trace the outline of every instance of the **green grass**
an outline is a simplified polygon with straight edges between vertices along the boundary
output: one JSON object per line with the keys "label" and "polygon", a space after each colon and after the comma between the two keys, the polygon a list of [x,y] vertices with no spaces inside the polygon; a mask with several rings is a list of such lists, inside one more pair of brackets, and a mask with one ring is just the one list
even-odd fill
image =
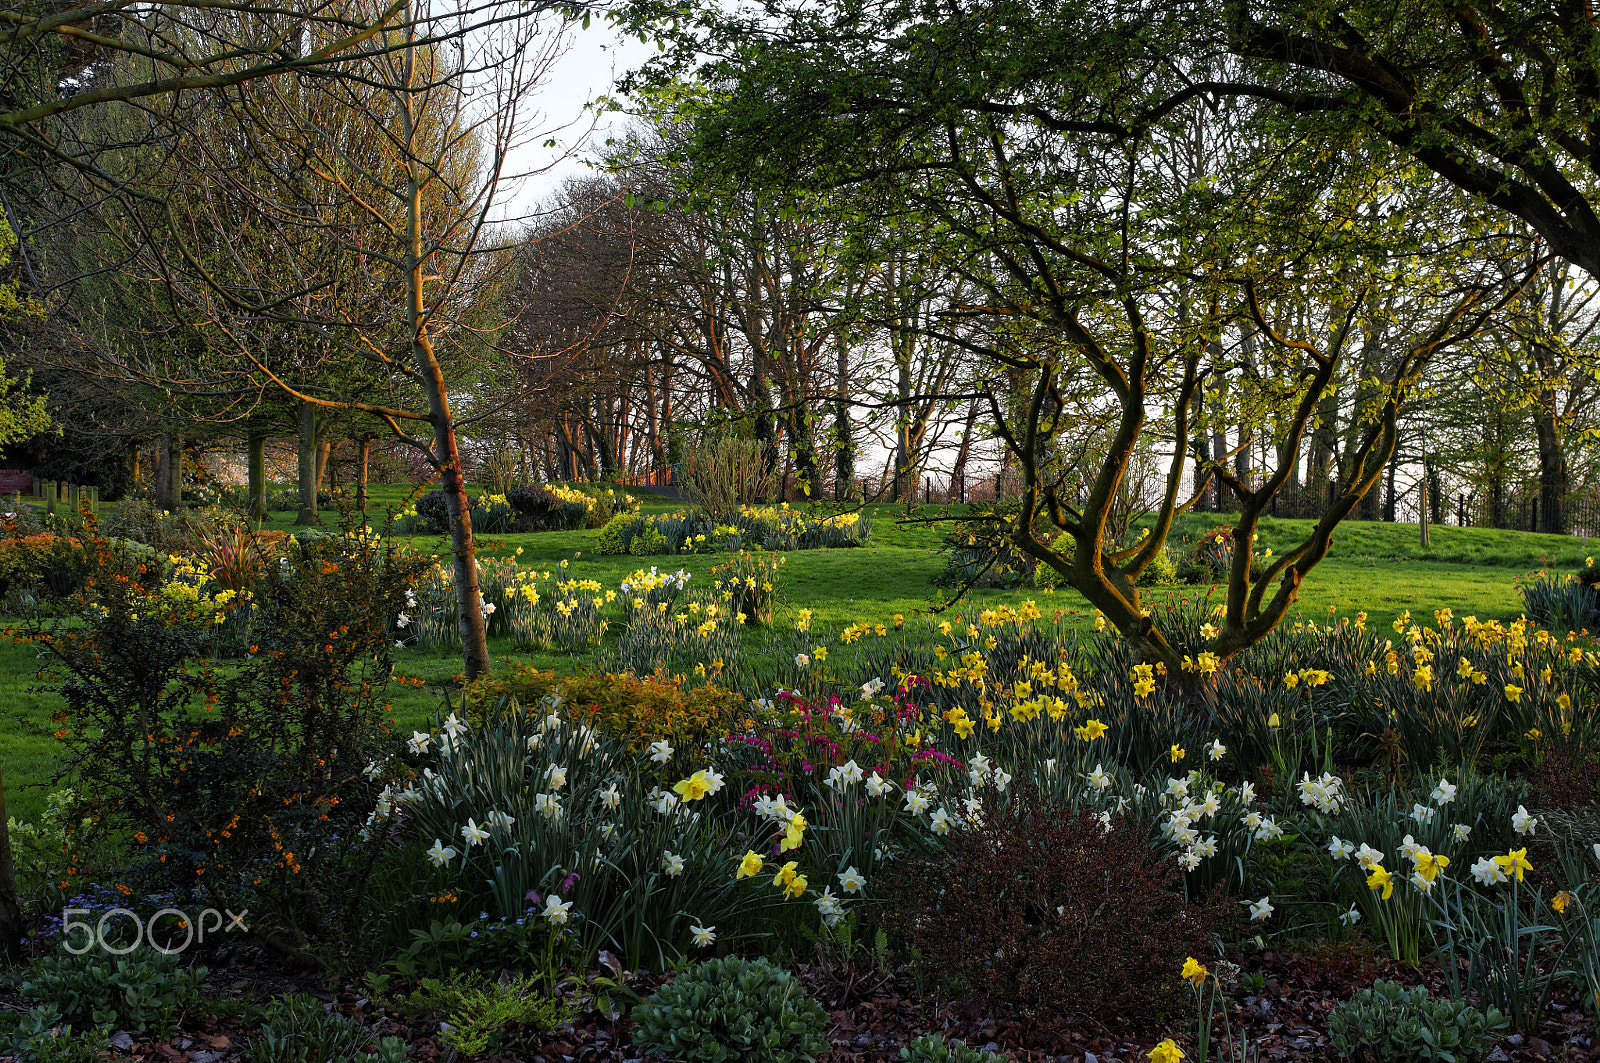
{"label": "green grass", "polygon": [[[1326,619],[1330,606],[1347,615],[1365,609],[1372,624],[1387,626],[1402,609],[1428,617],[1441,606],[1482,619],[1513,620],[1523,608],[1511,578],[1541,567],[1570,571],[1582,565],[1590,548],[1577,538],[1480,529],[1433,527],[1431,548],[1420,548],[1417,526],[1350,522],[1339,528],[1330,557],[1312,573],[1302,589],[1298,610],[1305,618]],[[812,608],[818,633],[856,621],[888,622],[896,612],[911,617],[933,606],[940,595],[929,580],[943,568],[938,529],[899,523],[904,507],[872,506],[874,544],[868,548],[791,552],[783,570],[777,626],[788,628],[798,608]],[[0,643],[0,703],[6,707],[0,734],[0,762],[5,768],[9,812],[21,820],[31,818],[44,806],[44,784],[54,769],[55,744],[49,718],[58,697],[30,692],[37,663],[32,648]],[[482,541],[484,554],[506,557],[522,547],[521,564],[542,567],[568,559],[571,572],[613,587],[637,567],[688,568],[696,583],[710,582],[712,568],[726,556],[603,557],[597,554],[598,530],[491,536]],[[404,651],[397,656],[399,674],[425,679],[426,687],[396,686],[389,691],[397,730],[424,728],[444,703],[446,685],[462,670],[459,654],[440,651]],[[1093,613],[1076,592],[1027,590],[977,590],[953,610],[972,613],[1001,603],[1016,606],[1031,598],[1045,614],[1061,609],[1069,621],[1086,627]],[[490,644],[495,668],[515,661],[570,670],[592,658],[562,654],[513,654],[508,640]],[[1312,522],[1268,519],[1262,523],[1259,547],[1281,553],[1308,531]],[[405,488],[375,487],[372,511],[404,501]],[[421,536],[409,540],[421,552],[449,556],[446,538]],[[1201,514],[1187,519],[1183,531],[1191,537],[1224,518]],[[746,634],[746,652],[758,653],[765,635],[753,630]],[[266,527],[292,528],[293,514],[276,513]],[[648,510],[666,512],[678,507],[646,494]],[[1206,594],[1205,587],[1179,587],[1152,593]],[[322,516],[332,526],[338,513],[327,510]]]}

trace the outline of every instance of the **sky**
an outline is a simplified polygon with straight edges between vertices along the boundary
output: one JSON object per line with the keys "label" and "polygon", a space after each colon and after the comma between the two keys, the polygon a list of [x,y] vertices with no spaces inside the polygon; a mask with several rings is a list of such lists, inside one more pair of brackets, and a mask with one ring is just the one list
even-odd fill
{"label": "sky", "polygon": [[[559,59],[538,96],[538,104],[546,119],[538,128],[558,131],[538,138],[539,146],[527,148],[518,169],[543,169],[520,188],[514,206],[525,209],[553,197],[564,180],[589,173],[582,160],[592,159],[594,150],[603,146],[608,133],[621,133],[629,120],[627,115],[618,113],[602,114],[600,125],[589,132],[593,118],[587,106],[598,97],[613,92],[615,80],[656,52],[656,45],[621,36],[602,20],[596,18],[587,29],[575,29],[570,36],[568,52]],[[553,137],[558,141],[558,148],[544,148],[542,142]]]}

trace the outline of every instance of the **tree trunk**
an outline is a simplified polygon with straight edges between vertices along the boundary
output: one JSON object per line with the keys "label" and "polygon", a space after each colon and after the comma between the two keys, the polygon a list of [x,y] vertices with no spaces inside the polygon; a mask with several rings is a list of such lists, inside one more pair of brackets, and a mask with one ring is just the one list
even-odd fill
{"label": "tree trunk", "polygon": [[6,812],[3,767],[0,765],[0,957],[11,963],[20,963],[23,958],[22,946],[23,934],[22,918]]}
{"label": "tree trunk", "polygon": [[849,390],[848,346],[840,340],[837,347],[837,377],[834,413],[835,478],[834,493],[835,501],[847,501],[851,496],[851,489],[855,474],[853,427],[848,404]]}
{"label": "tree trunk", "polygon": [[298,475],[298,491],[299,495],[296,525],[315,525],[321,523],[317,505],[315,406],[308,402],[301,404],[297,443]]}
{"label": "tree trunk", "polygon": [[365,511],[368,504],[368,494],[367,494],[371,448],[373,440],[371,436],[364,436],[360,439],[356,503],[360,510]]}
{"label": "tree trunk", "polygon": [[1555,413],[1555,395],[1547,391],[1542,393],[1535,424],[1538,444],[1540,489],[1539,501],[1540,511],[1539,531],[1555,534],[1565,534],[1564,502],[1568,489],[1568,472]]}
{"label": "tree trunk", "polygon": [[318,434],[316,442],[315,489],[320,493],[325,482],[330,463],[329,459],[331,454],[332,442],[331,432],[326,428]]}
{"label": "tree trunk", "polygon": [[964,492],[967,465],[970,457],[971,443],[978,413],[979,400],[975,398],[970,401],[955,461],[953,465],[948,497],[952,500],[960,500]]}
{"label": "tree trunk", "polygon": [[142,474],[142,445],[133,445],[128,448],[128,460],[131,466],[131,482],[136,487],[140,485]]}
{"label": "tree trunk", "polygon": [[159,437],[153,454],[154,480],[152,493],[155,507],[165,510],[172,510],[168,494],[168,485],[170,478],[167,472],[168,458],[171,446],[169,433],[162,433]]}
{"label": "tree trunk", "polygon": [[[438,462],[450,525],[454,575],[464,667],[464,678],[468,683],[491,670],[487,646],[487,635],[475,559],[476,547],[471,525],[471,513],[443,370],[433,350],[426,323],[422,211],[422,185],[431,175],[417,155],[416,145],[419,101],[415,93],[407,92],[399,112],[406,151],[407,190],[405,245],[402,253],[408,267],[408,328],[412,357],[428,399],[431,423],[434,429],[434,453]],[[408,84],[414,84],[416,54],[414,48],[406,54]],[[414,22],[407,20],[408,43],[414,39]]]}
{"label": "tree trunk", "polygon": [[[1222,465],[1229,450],[1225,423],[1222,417],[1226,409],[1226,401],[1229,385],[1228,376],[1219,373],[1214,379],[1212,390],[1213,404],[1213,421],[1211,437],[1211,447],[1213,459],[1218,465]],[[1213,478],[1211,489],[1214,511],[1225,512],[1233,507],[1232,494],[1220,475]]]}
{"label": "tree trunk", "polygon": [[183,508],[182,493],[183,441],[181,434],[174,431],[168,438],[169,445],[167,459],[168,492],[169,504],[167,508],[174,512],[178,512]]}
{"label": "tree trunk", "polygon": [[266,502],[265,453],[266,434],[264,431],[252,431],[248,437],[248,472],[249,518],[259,523],[268,519],[268,511]]}

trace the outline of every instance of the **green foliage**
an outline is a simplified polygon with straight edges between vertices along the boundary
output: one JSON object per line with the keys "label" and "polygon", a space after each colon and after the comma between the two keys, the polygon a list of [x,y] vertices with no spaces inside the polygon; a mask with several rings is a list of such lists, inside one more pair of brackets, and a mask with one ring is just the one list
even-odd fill
{"label": "green foliage", "polygon": [[[371,1031],[357,1021],[329,1008],[308,994],[294,994],[277,999],[268,1007],[262,1027],[253,1040],[247,1058],[250,1063],[321,1063],[328,1060],[348,1060],[352,1063],[401,1063],[409,1054],[400,1039],[392,1037],[376,1039]],[[377,1052],[367,1052],[369,1045],[377,1048]]]}
{"label": "green foliage", "polygon": [[494,980],[484,975],[453,973],[448,979],[424,978],[410,996],[399,1003],[408,1011],[429,1013],[441,1019],[446,1028],[444,1039],[450,1049],[467,1056],[525,1050],[534,1046],[534,1036],[567,1020],[574,1012],[574,1006],[540,992],[536,980],[521,978]]}
{"label": "green foliage", "polygon": [[1518,581],[1517,585],[1524,601],[1528,619],[1555,632],[1594,630],[1598,626],[1596,617],[1600,612],[1600,596],[1585,572],[1578,576],[1542,573],[1533,578]]}
{"label": "green foliage", "polygon": [[1342,1057],[1373,1063],[1396,1060],[1437,1061],[1441,1063],[1477,1063],[1484,1060],[1510,1021],[1493,1007],[1486,1014],[1459,999],[1431,1000],[1425,985],[1408,990],[1395,983],[1380,979],[1369,989],[1362,990],[1329,1013],[1329,1031],[1333,1047]]}
{"label": "green foliage", "polygon": [[22,1013],[0,1012],[0,1056],[12,1056],[16,1063],[99,1063],[108,1044],[107,1036],[100,1030],[88,1030],[76,1034],[70,1025],[63,1025],[60,1011],[51,1004],[34,1007]]}
{"label": "green foliage", "polygon": [[902,1047],[898,1058],[903,1063],[1004,1063],[1005,1057],[997,1053],[979,1050],[969,1047],[961,1039],[952,1039],[948,1043],[936,1035],[929,1034],[918,1037]]}
{"label": "green foliage", "polygon": [[683,735],[716,736],[726,735],[747,704],[738,694],[712,686],[689,687],[669,679],[622,673],[604,673],[582,669],[567,677],[519,664],[512,671],[481,678],[468,688],[467,704],[475,719],[492,713],[503,699],[512,699],[531,712],[554,696],[555,711],[572,723],[596,727],[624,739],[631,750],[639,750],[650,741]]}
{"label": "green foliage", "polygon": [[792,974],[763,959],[748,961],[735,957],[707,960],[679,974],[670,985],[664,986],[632,1011],[635,1044],[657,1049],[670,1058],[684,1061],[779,1063],[813,1059],[826,1049],[826,1016],[820,1005],[806,994]]}
{"label": "green foliage", "polygon": [[185,1010],[198,1003],[207,968],[184,968],[178,956],[166,954],[144,945],[123,956],[113,956],[94,948],[78,956],[63,951],[35,960],[25,973],[19,989],[24,999],[56,1008],[65,1020],[84,1028],[91,1025],[150,1031],[155,1036],[164,1036],[177,1024]]}
{"label": "green foliage", "polygon": [[89,561],[78,539],[50,534],[0,539],[0,596],[23,592],[55,600],[67,598],[81,588],[89,567]]}

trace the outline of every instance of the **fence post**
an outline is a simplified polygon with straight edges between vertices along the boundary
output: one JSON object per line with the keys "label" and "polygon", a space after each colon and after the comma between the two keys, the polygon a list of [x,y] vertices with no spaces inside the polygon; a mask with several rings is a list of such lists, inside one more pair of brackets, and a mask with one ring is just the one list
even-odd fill
{"label": "fence post", "polygon": [[1539,498],[1535,497],[1531,500],[1531,514],[1529,526],[1529,532],[1538,532]]}
{"label": "fence post", "polygon": [[1466,527],[1466,522],[1464,504],[1464,494],[1458,493],[1458,526],[1462,527]]}

